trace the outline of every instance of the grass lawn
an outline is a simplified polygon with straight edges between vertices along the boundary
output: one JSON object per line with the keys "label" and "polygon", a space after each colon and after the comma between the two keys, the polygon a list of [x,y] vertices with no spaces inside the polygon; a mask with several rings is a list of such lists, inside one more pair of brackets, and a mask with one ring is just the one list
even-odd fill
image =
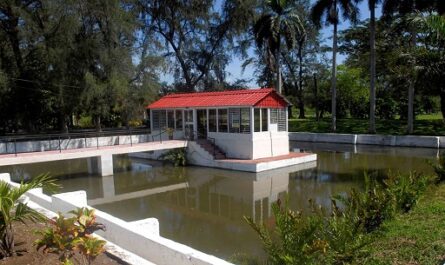
{"label": "grass lawn", "polygon": [[[414,135],[445,135],[445,123],[443,122],[441,114],[418,115],[414,123]],[[289,119],[289,131],[294,132],[313,132],[326,133],[331,132],[331,118],[324,118],[318,122],[312,117],[305,119]],[[349,118],[345,119],[341,119],[337,120],[337,133],[342,133],[365,134],[368,132],[369,122],[367,119],[356,119]],[[407,121],[403,120],[395,120],[376,120],[376,129],[378,134],[402,135],[406,134]]]}
{"label": "grass lawn", "polygon": [[360,264],[429,264],[433,265],[444,264],[445,256],[445,184],[440,185],[433,187],[422,197],[412,211],[406,214],[398,215],[395,219],[385,222],[379,231],[371,235],[372,243],[365,248],[371,254],[359,261]]}

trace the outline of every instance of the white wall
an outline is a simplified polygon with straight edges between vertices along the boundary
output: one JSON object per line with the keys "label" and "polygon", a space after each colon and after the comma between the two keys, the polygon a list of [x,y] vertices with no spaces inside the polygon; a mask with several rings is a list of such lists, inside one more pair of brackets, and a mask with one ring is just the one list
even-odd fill
{"label": "white wall", "polygon": [[[213,264],[224,265],[232,265],[232,264],[213,256],[204,253],[184,245],[159,236],[159,224],[156,218],[150,218],[135,222],[127,222],[101,211],[96,209],[96,217],[98,222],[103,223],[106,227],[106,231],[99,231],[97,234],[127,250],[158,265],[169,265],[173,264],[182,265],[209,265]],[[77,191],[53,195],[50,197],[42,193],[42,189],[34,189],[25,194],[33,202],[53,212],[60,212],[65,213],[79,207],[83,207],[87,206],[87,199],[85,191]],[[0,180],[7,182],[14,186],[19,185],[10,181],[10,174],[0,174]]]}
{"label": "white wall", "polygon": [[289,138],[287,132],[279,132],[257,132],[253,134],[253,154],[252,159],[255,159],[267,157],[271,157],[285,155],[289,154]]}
{"label": "white wall", "polygon": [[226,133],[221,133],[209,132],[208,137],[215,139],[217,146],[227,155],[225,156],[231,158],[248,159],[252,159],[253,156],[252,151],[253,151],[252,144],[252,134]]}

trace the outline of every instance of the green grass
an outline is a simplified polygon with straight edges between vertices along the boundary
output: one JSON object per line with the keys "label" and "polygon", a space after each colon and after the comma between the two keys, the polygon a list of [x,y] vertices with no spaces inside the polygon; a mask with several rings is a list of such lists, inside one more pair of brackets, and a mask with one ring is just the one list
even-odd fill
{"label": "green grass", "polygon": [[379,231],[371,235],[372,243],[366,247],[366,255],[358,264],[428,264],[434,265],[443,264],[445,259],[445,184],[433,187],[422,197],[412,211],[406,214],[397,215],[395,219],[385,222]]}
{"label": "green grass", "polygon": [[[441,114],[424,114],[422,115],[418,115],[414,123],[414,135],[445,135],[445,124],[442,119]],[[294,132],[313,132],[324,133],[331,132],[331,118],[325,118],[317,122],[312,116],[306,119],[289,119],[289,131]],[[341,119],[337,120],[337,133],[343,133],[364,134],[368,133],[369,121],[366,119],[356,119],[349,118],[345,119]],[[407,121],[403,120],[376,120],[376,129],[378,134],[398,135],[402,135],[406,134]]]}

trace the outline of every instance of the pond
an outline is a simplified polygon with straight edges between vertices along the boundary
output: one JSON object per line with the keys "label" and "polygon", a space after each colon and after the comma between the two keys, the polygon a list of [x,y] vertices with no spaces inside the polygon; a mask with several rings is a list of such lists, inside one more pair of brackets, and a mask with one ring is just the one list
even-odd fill
{"label": "pond", "polygon": [[259,173],[250,173],[191,166],[183,168],[177,168],[154,161],[132,158],[126,155],[116,156],[114,160],[115,176],[103,177],[88,174],[86,159],[33,164],[20,166],[0,167],[0,172],[10,172],[15,179],[22,177],[28,178],[46,172],[58,177],[63,189],[59,192],[86,190],[90,205],[127,221],[134,221],[151,217],[157,218],[160,223],[160,232],[162,236],[185,244],[204,252],[226,259],[237,253],[247,253],[253,256],[264,256],[259,240],[256,235],[243,219],[243,216],[251,216],[257,221],[272,224],[271,204],[279,199],[288,199],[291,208],[297,210],[307,210],[308,199],[312,199],[318,204],[329,207],[331,196],[348,191],[352,188],[359,188],[363,186],[365,172],[374,177],[385,175],[389,171],[406,173],[412,171],[433,173],[427,161],[437,159],[438,151],[434,149],[412,148],[398,148],[328,144],[315,144],[291,142],[291,148],[318,153],[318,162]]}

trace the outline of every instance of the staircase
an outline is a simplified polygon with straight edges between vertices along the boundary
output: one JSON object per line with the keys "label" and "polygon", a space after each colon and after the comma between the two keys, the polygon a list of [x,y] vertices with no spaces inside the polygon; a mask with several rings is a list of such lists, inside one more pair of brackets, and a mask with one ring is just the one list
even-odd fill
{"label": "staircase", "polygon": [[225,153],[221,150],[213,143],[210,140],[206,139],[199,139],[195,141],[197,142],[196,143],[208,153],[212,156],[214,160],[225,159],[226,158]]}

